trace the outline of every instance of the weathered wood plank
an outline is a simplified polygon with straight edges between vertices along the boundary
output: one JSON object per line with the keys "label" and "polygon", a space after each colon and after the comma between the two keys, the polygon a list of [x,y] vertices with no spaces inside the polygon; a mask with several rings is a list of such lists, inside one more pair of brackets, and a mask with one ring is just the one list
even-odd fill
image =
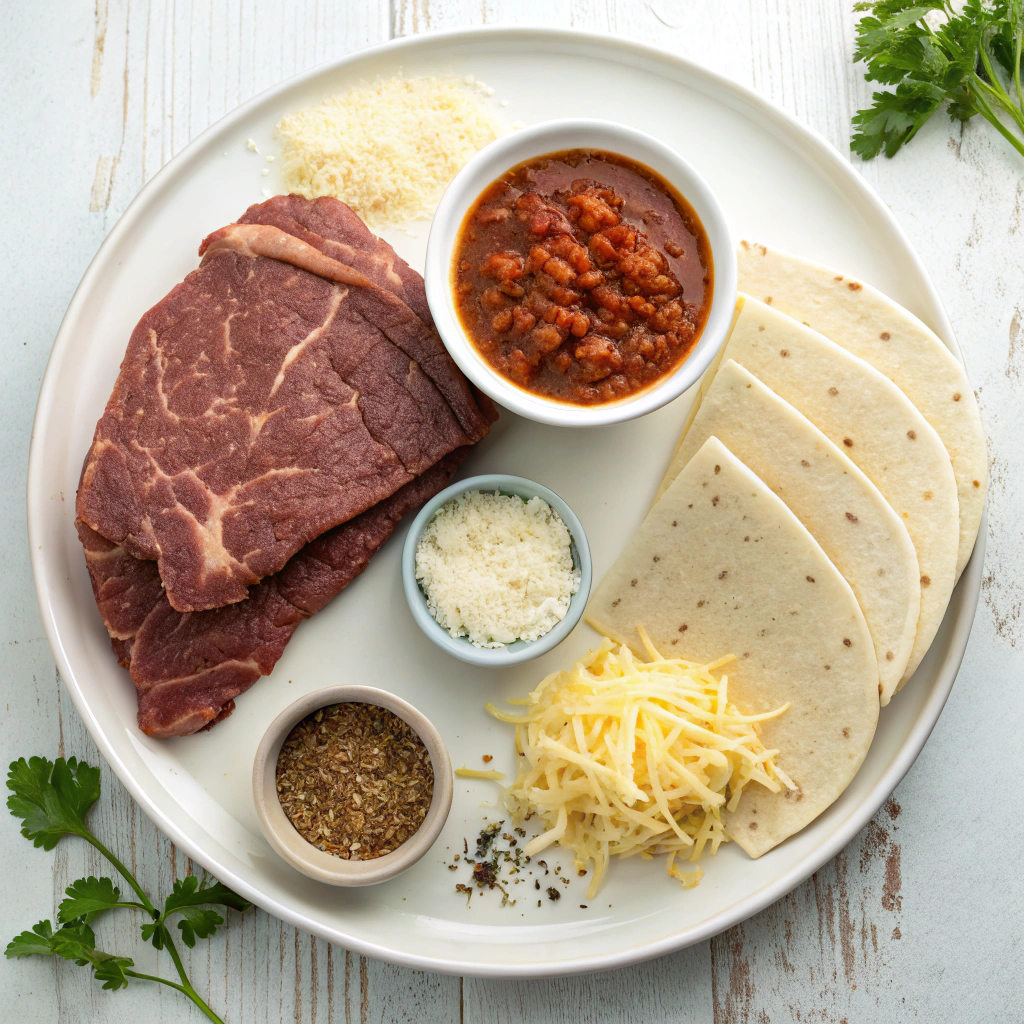
{"label": "weathered wood plank", "polygon": [[[1021,698],[1004,690],[1020,664],[1011,653],[1022,638],[1020,576],[1008,568],[1024,555],[1019,527],[1022,496],[1010,475],[1012,436],[1016,431],[1018,299],[1024,292],[1019,216],[1024,176],[1012,150],[984,127],[971,125],[962,131],[939,118],[898,158],[857,164],[909,232],[945,299],[979,395],[993,456],[985,600],[990,614],[980,612],[958,684],[928,746],[893,798],[848,849],[785,900],[712,942],[715,1023],[793,1019],[829,1022],[904,1019],[1013,1019],[1001,996],[1014,970],[1001,954],[1002,930],[979,927],[980,920],[1000,921],[999,904],[1006,897],[1007,867],[994,849],[970,852],[971,875],[1003,882],[992,889],[970,885],[971,899],[963,901],[964,879],[948,853],[948,825],[962,814],[952,787],[933,787],[952,763],[963,763],[964,740],[959,723],[976,718],[979,701],[1009,699],[1017,707]],[[848,152],[850,114],[869,100],[871,91],[846,56],[852,51],[853,13],[826,5],[750,3],[751,33],[767,45],[752,47],[754,85]],[[967,971],[987,984],[972,984],[971,1010],[960,1010]],[[1017,820],[1023,803],[1015,793],[1000,820]],[[965,934],[971,935],[971,969],[963,956]],[[1001,742],[1011,742],[1009,729],[996,726]]]}
{"label": "weathered wood plank", "polygon": [[615,971],[569,978],[507,982],[467,978],[464,982],[464,1021],[468,1024],[520,1024],[527,1021],[531,1024],[656,1024],[703,1024],[712,1022],[709,946],[704,943],[667,957]]}
{"label": "weathered wood plank", "polygon": [[[930,743],[893,800],[841,856],[779,904],[717,940],[649,964],[601,976],[542,982],[465,981],[393,968],[333,948],[263,914],[232,915],[223,934],[188,957],[196,982],[231,1020],[362,1021],[709,1021],[1015,1019],[1016,961],[1007,944],[1008,924],[1021,896],[1011,838],[1001,826],[1020,819],[1022,796],[1001,786],[1024,698],[1006,682],[1021,676],[1024,545],[1019,526],[1024,514],[1017,424],[1024,359],[1024,175],[1013,152],[985,126],[957,129],[937,120],[897,160],[858,165],[904,224],[946,299],[978,391],[994,455],[985,597],[960,680]],[[9,38],[19,40],[0,65],[0,89],[10,102],[17,144],[0,151],[0,174],[10,193],[34,186],[48,202],[11,204],[6,237],[36,243],[10,251],[0,317],[8,325],[0,387],[5,418],[0,505],[8,585],[0,591],[0,628],[8,682],[0,745],[10,755],[58,750],[98,759],[55,673],[36,613],[24,541],[24,468],[33,402],[52,337],[80,274],[113,223],[141,185],[203,128],[250,96],[299,70],[392,35],[495,22],[567,24],[657,43],[749,84],[786,107],[846,151],[851,113],[871,92],[849,62],[853,20],[850,3],[824,5],[811,0],[508,0],[395,0],[390,5],[234,0],[222,4],[157,0],[74,0],[53,19],[41,19],[31,3],[10,4]],[[0,962],[0,991],[12,1020],[67,1021],[200,1020],[175,993],[140,984],[120,994],[104,993],[77,967]],[[65,885],[104,866],[84,844],[63,844],[53,856],[32,850],[10,824],[0,831],[0,859],[19,870],[17,885],[8,885],[2,919],[10,934],[52,913]],[[175,875],[190,869],[105,768],[104,794],[94,822],[152,891],[167,892]],[[948,848],[960,837],[973,790],[949,782],[950,765],[965,765],[965,748],[985,752],[976,772],[985,787],[973,819],[995,822],[968,850]],[[129,920],[102,923],[99,936],[111,949],[138,950]],[[166,959],[142,950],[139,963],[170,972]],[[981,713],[984,706],[1000,709],[994,722]]]}
{"label": "weathered wood plank", "polygon": [[[74,15],[51,33],[25,4],[19,7],[18,37],[26,43],[25,68],[13,68],[4,95],[15,95],[15,75],[39,63],[61,94],[62,109],[43,140],[26,135],[34,163],[57,180],[44,183],[68,233],[52,225],[64,248],[63,279],[50,284],[45,266],[30,267],[23,283],[17,267],[10,283],[26,298],[17,323],[33,330],[17,348],[4,351],[14,373],[3,381],[34,395],[52,338],[77,279],[107,231],[143,183],[205,127],[249,97],[306,67],[388,38],[387,5],[326,5],[319,3],[131,4],[122,0],[76,4]],[[458,1016],[459,980],[403,971],[344,952],[257,911],[245,916],[231,914],[221,937],[184,954],[194,980],[215,1006],[233,1020],[364,1021]],[[17,454],[17,467],[4,463],[5,477],[15,485],[3,494],[12,558],[12,590],[2,593],[6,675],[20,684],[9,692],[0,734],[4,753],[73,753],[97,764],[99,757],[57,677],[36,614],[24,543],[23,467],[33,406],[30,396],[17,403],[13,390],[5,404],[19,412],[8,439]],[[40,961],[0,965],[3,989],[25,1005],[20,1019],[63,1022],[203,1019],[178,994],[143,982],[115,995],[103,992],[84,971],[65,964]],[[193,867],[141,812],[104,765],[103,796],[91,821],[151,893],[168,893],[174,879]],[[33,851],[9,824],[0,834],[5,863],[25,862],[29,876],[8,901],[4,921],[11,932],[53,914],[66,886],[82,875],[106,873],[106,863],[84,843],[64,842],[53,855]],[[96,929],[108,949],[133,952],[142,969],[173,976],[169,958],[140,946],[131,915],[112,915]],[[6,183],[21,179],[13,153],[2,155]],[[24,238],[38,229],[26,207],[17,232]]]}

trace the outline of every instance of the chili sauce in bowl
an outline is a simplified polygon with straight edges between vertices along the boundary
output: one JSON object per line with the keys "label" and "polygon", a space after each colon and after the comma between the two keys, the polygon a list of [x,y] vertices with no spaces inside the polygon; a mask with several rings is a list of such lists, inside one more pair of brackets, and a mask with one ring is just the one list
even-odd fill
{"label": "chili sauce in bowl", "polygon": [[713,266],[710,245],[699,217],[683,196],[653,170],[624,156],[607,151],[579,149],[543,155],[512,168],[482,192],[463,219],[452,256],[452,287],[458,316],[470,340],[489,365],[516,386],[549,399],[580,405],[593,405],[625,398],[651,387],[674,370],[688,356],[706,324],[713,291]]}
{"label": "chili sauce in bowl", "polygon": [[[498,138],[472,157],[449,186],[432,219],[426,254],[425,285],[431,315],[449,354],[474,385],[500,405],[524,417],[547,424],[580,427],[608,425],[641,417],[671,402],[696,383],[715,358],[730,331],[735,309],[737,276],[735,242],[723,210],[710,185],[684,156],[656,137],[623,124],[596,118],[540,122]],[[699,144],[682,139],[697,161],[706,158]]]}

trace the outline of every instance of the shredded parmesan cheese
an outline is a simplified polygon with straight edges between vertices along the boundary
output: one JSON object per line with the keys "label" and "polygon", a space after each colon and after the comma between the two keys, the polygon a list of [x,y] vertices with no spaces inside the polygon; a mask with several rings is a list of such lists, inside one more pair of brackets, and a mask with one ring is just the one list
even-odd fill
{"label": "shredded parmesan cheese", "polygon": [[445,188],[471,155],[503,132],[498,117],[474,97],[471,86],[454,77],[391,78],[349,89],[345,94],[328,98],[318,105],[283,117],[276,127],[282,150],[284,184],[288,190],[310,199],[327,195],[344,200],[371,226],[394,225],[431,215]]}
{"label": "shredded parmesan cheese", "polygon": [[[735,659],[730,655],[705,666],[660,656],[641,627],[640,633],[652,661],[638,661],[629,649],[606,640],[569,670],[549,675],[527,699],[510,702],[527,705],[523,715],[507,714],[488,704],[486,710],[499,719],[516,725],[515,742],[521,762],[505,800],[516,823],[538,815],[547,828],[524,848],[530,857],[556,842],[573,852],[578,870],[595,869],[586,896],[595,897],[612,856],[668,854],[667,872],[690,888],[703,876],[696,863],[707,846],[713,855],[726,837],[720,817],[722,807],[734,810],[747,784],[755,782],[774,792],[795,786],[775,762],[776,750],[766,750],[759,738],[759,722],[782,715],[789,705],[762,714],[744,715],[728,699],[728,676],[713,674]],[[674,865],[681,855],[695,866],[685,871]]]}
{"label": "shredded parmesan cheese", "polygon": [[445,502],[425,528],[416,548],[416,576],[426,596],[429,613],[453,637],[465,636],[477,647],[497,648],[518,640],[535,640],[549,632],[567,613],[572,595],[579,590],[580,572],[574,565],[568,528],[547,502],[537,496],[527,501],[514,495],[468,491]]}
{"label": "shredded parmesan cheese", "polygon": [[497,770],[473,769],[465,767],[461,767],[454,770],[454,776],[461,778],[470,778],[500,781],[505,778],[505,774]]}

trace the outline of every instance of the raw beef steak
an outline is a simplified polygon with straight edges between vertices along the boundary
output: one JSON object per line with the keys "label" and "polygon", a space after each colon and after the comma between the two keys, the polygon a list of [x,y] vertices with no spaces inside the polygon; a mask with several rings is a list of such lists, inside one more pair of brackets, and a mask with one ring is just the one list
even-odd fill
{"label": "raw beef steak", "polygon": [[250,207],[237,223],[244,224],[257,224],[277,227],[311,245],[326,255],[365,275],[376,284],[392,292],[402,300],[429,326],[433,323],[427,303],[423,278],[398,256],[389,244],[374,234],[348,206],[333,197],[321,197],[311,201],[297,195],[280,195]]}
{"label": "raw beef steak", "polygon": [[163,592],[155,561],[138,560],[79,521],[78,525],[95,597],[119,660],[130,672],[138,697],[138,723],[143,732],[156,737],[186,736],[218,722],[232,712],[235,698],[272,670],[299,623],[323,608],[366,568],[372,555],[386,542],[400,519],[444,488],[467,453],[464,447],[453,452],[385,500],[306,545],[281,570],[249,588],[247,599],[225,607],[199,612],[183,613],[173,610]]}
{"label": "raw beef steak", "polygon": [[[480,440],[491,421],[431,327],[382,282],[397,275],[403,292],[420,305],[418,287],[380,245],[376,250],[343,204],[287,203],[272,200],[263,223],[233,224],[204,241],[202,265],[139,321],[84,466],[76,510],[79,520],[133,557],[155,560],[171,607],[183,612],[216,608],[246,599],[249,587],[278,570],[305,544],[391,495],[456,448]],[[338,261],[345,244],[353,250],[352,266]],[[264,216],[252,207],[246,218]]]}

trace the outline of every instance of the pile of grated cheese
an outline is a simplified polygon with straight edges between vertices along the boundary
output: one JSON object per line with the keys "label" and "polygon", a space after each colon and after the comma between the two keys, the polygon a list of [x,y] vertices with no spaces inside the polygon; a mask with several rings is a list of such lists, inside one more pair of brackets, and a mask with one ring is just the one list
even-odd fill
{"label": "pile of grated cheese", "polygon": [[[774,792],[795,786],[775,762],[777,751],[765,749],[760,739],[760,722],[781,715],[789,705],[762,714],[744,715],[728,699],[728,675],[713,675],[735,658],[728,655],[707,666],[660,656],[640,627],[640,633],[652,661],[639,661],[625,645],[617,649],[608,638],[571,668],[548,676],[527,699],[509,701],[526,706],[522,715],[504,713],[488,703],[487,710],[498,719],[516,724],[515,741],[520,763],[516,779],[506,793],[506,804],[517,825],[537,815],[547,828],[523,849],[531,858],[555,842],[573,852],[578,870],[595,869],[586,896],[596,896],[611,857],[668,855],[667,872],[690,888],[703,876],[697,861],[707,846],[713,855],[726,837],[720,815],[722,807],[734,810],[747,784],[755,782]],[[680,856],[694,865],[687,871],[674,866]]]}
{"label": "pile of grated cheese", "polygon": [[569,530],[551,506],[538,496],[526,501],[514,495],[468,491],[445,502],[425,528],[416,548],[416,576],[426,596],[429,613],[453,637],[465,636],[478,647],[497,648],[518,640],[535,640],[549,632],[567,613],[572,595],[579,590],[580,572],[574,567]]}
{"label": "pile of grated cheese", "polygon": [[332,195],[350,205],[371,228],[392,225],[430,216],[452,178],[475,152],[504,132],[499,118],[472,91],[494,92],[468,76],[465,80],[453,77],[388,78],[352,88],[348,92],[282,118],[275,127],[282,149],[284,183],[288,190],[310,199]]}

